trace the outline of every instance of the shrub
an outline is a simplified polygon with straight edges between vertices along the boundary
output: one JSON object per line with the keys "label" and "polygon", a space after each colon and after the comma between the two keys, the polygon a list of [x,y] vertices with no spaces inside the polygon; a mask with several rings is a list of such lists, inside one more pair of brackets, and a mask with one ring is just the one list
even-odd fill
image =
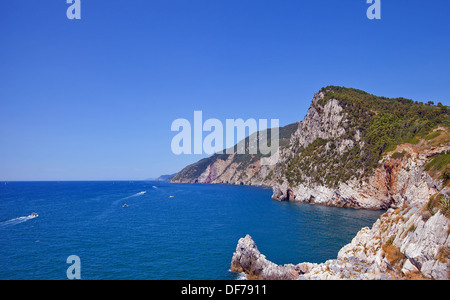
{"label": "shrub", "polygon": [[[440,210],[442,214],[448,218],[450,218],[450,202],[446,195],[439,193],[436,194],[432,196],[431,196],[426,206],[426,212],[427,210],[430,216],[427,219],[438,212]],[[428,214],[424,215],[427,216]]]}
{"label": "shrub", "polygon": [[440,209],[442,213],[443,214],[448,218],[450,218],[450,203],[449,198],[448,200],[445,196],[441,198],[439,202]]}
{"label": "shrub", "polygon": [[441,130],[437,130],[439,131],[436,131],[424,137],[425,140],[430,140],[435,138],[440,135],[442,131]]}
{"label": "shrub", "polygon": [[395,159],[399,159],[403,158],[406,153],[406,151],[402,151],[400,154],[400,152],[396,152],[392,154],[391,158]]}
{"label": "shrub", "polygon": [[401,253],[399,248],[393,244],[393,238],[390,238],[382,247],[383,250],[385,254],[385,256],[389,263],[393,266],[400,263],[404,258],[404,255]]}
{"label": "shrub", "polygon": [[427,165],[426,163],[425,170],[428,171],[444,171],[444,170],[450,163],[450,153],[447,152],[436,155],[433,158]]}

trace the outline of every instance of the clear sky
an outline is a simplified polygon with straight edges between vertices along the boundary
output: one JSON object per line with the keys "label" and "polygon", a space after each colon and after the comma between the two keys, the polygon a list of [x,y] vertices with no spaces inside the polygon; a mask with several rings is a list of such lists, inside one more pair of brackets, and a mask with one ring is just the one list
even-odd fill
{"label": "clear sky", "polygon": [[450,2],[446,0],[381,0],[381,20],[369,20],[366,16],[367,5],[365,0],[134,0],[81,0],[81,20],[69,20],[66,16],[67,5],[65,0],[2,0],[0,12],[0,180],[114,180],[143,179],[176,172],[205,155],[173,155],[170,146],[175,133],[170,130],[171,122],[178,118],[193,120],[193,110],[203,110],[203,118],[279,119],[282,126],[303,119],[314,93],[324,86],[335,85],[358,88],[380,96],[404,97],[423,102],[430,100],[450,105]]}

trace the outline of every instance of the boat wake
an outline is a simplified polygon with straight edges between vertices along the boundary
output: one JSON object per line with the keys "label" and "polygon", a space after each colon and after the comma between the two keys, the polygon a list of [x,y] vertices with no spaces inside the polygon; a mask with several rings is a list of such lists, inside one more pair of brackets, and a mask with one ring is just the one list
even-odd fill
{"label": "boat wake", "polygon": [[140,192],[127,197],[120,199],[122,200],[131,198],[136,197],[143,195],[147,193],[146,191],[142,191]]}
{"label": "boat wake", "polygon": [[147,191],[142,191],[129,196],[118,199],[112,202],[110,206],[98,216],[97,215],[96,219],[102,219],[104,218],[113,212],[116,207],[120,205],[122,207],[128,207],[128,204],[123,202],[125,201],[124,200],[141,196],[147,193]]}
{"label": "boat wake", "polygon": [[26,216],[20,217],[5,221],[1,222],[0,223],[0,227],[13,226],[27,221],[36,218],[38,215],[34,213],[33,214]]}

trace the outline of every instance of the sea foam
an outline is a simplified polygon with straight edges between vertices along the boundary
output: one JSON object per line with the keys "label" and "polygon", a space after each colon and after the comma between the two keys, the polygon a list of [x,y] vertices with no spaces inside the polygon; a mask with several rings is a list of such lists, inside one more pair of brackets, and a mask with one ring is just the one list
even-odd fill
{"label": "sea foam", "polygon": [[20,217],[5,221],[1,222],[0,221],[0,225],[1,227],[12,226],[25,222],[32,219],[36,218],[38,216],[22,216],[24,217]]}
{"label": "sea foam", "polygon": [[122,200],[131,198],[136,197],[143,195],[147,193],[147,191],[142,191],[140,192],[127,197],[120,199]]}

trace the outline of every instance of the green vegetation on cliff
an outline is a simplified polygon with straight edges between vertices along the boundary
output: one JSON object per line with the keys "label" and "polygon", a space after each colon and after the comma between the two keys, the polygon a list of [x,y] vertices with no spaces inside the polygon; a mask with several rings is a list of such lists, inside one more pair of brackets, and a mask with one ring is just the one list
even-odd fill
{"label": "green vegetation on cliff", "polygon": [[363,138],[369,147],[365,148],[378,159],[381,153],[395,149],[396,145],[412,140],[417,136],[424,136],[438,125],[450,126],[449,107],[441,104],[435,106],[431,100],[426,104],[408,99],[402,98],[392,98],[380,97],[372,95],[360,90],[350,88],[330,86],[322,89],[325,94],[324,99],[318,102],[325,102],[331,99],[337,99],[340,103],[350,120],[350,124],[349,128],[358,129],[363,133]]}
{"label": "green vegetation on cliff", "polygon": [[[431,101],[423,103],[403,98],[389,98],[376,96],[357,89],[333,86],[321,88],[322,98],[315,98],[311,107],[311,114],[307,115],[306,126],[299,129],[299,123],[294,123],[280,128],[279,143],[282,155],[278,164],[272,167],[259,179],[268,182],[275,180],[281,183],[286,179],[291,186],[301,184],[334,187],[351,179],[356,179],[361,182],[374,173],[385,153],[395,151],[397,145],[409,143],[417,147],[434,147],[450,142],[449,129],[450,125],[449,108],[440,103],[436,105]],[[185,168],[173,177],[171,181],[194,182],[211,165],[219,160],[225,161],[222,175],[231,169],[236,175],[232,182],[249,182],[247,175],[255,172],[245,172],[250,168],[256,169],[254,164],[265,155],[248,153],[249,136],[245,140],[246,154],[233,155],[231,159],[230,154],[217,154],[199,161]],[[450,176],[448,154],[434,157],[427,168],[438,177],[446,179]],[[392,154],[393,159],[402,159],[407,153],[401,150]],[[319,137],[304,143],[310,136]],[[233,176],[229,175],[223,182],[227,182]],[[328,134],[327,130],[333,130],[333,134]],[[270,142],[270,130],[267,136]],[[293,136],[294,131],[299,134]],[[236,153],[237,146],[233,148]],[[327,125],[333,123],[331,127]]]}
{"label": "green vegetation on cliff", "polygon": [[450,161],[450,153],[446,152],[435,156],[433,158],[425,167],[425,170],[433,173],[437,173],[438,174],[440,179],[442,179],[446,181],[450,180],[450,167],[449,169]]}
{"label": "green vegetation on cliff", "polygon": [[[362,179],[373,173],[384,153],[395,150],[396,146],[403,143],[417,143],[419,137],[433,139],[439,132],[430,133],[432,129],[441,126],[446,128],[450,127],[449,108],[441,104],[433,105],[431,101],[426,104],[403,98],[393,98],[379,97],[357,89],[329,86],[321,89],[324,94],[315,107],[319,114],[327,102],[332,99],[336,99],[341,107],[345,116],[341,121],[346,133],[337,140],[331,140],[317,139],[306,147],[295,149],[295,145],[289,145],[294,148],[294,153],[282,165],[283,173],[290,184],[304,183],[306,181],[322,185],[335,186],[340,182],[345,182],[352,178]],[[335,147],[346,140],[348,145],[342,152]]]}

